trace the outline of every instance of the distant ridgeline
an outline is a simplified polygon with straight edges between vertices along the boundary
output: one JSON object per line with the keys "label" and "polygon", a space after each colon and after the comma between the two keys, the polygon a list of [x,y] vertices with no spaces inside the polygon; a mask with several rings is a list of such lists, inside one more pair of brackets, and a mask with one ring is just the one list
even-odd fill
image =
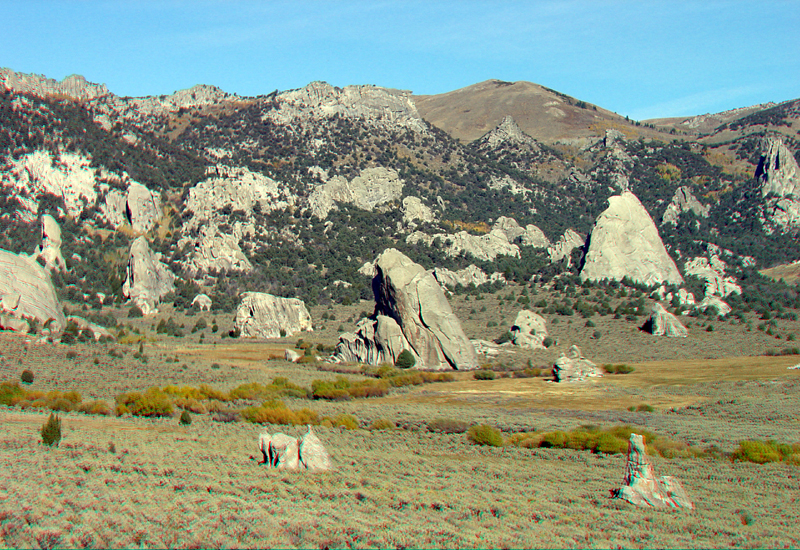
{"label": "distant ridgeline", "polygon": [[[488,81],[456,93],[417,98],[407,91],[370,86],[335,87],[316,81],[301,89],[242,98],[211,86],[198,86],[169,95],[140,98],[122,97],[77,75],[59,81],[0,68],[0,224],[0,249],[29,255],[42,241],[35,227],[46,213],[61,225],[61,250],[67,266],[51,275],[61,299],[95,302],[127,299],[124,283],[135,238],[143,236],[155,261],[174,277],[174,289],[152,299],[187,307],[199,292],[210,295],[214,307],[231,311],[245,290],[299,298],[310,304],[371,298],[370,278],[362,267],[391,247],[423,266],[473,274],[462,283],[497,289],[504,280],[522,283],[561,276],[589,285],[612,279],[678,293],[679,287],[703,297],[708,277],[731,277],[744,291],[728,298],[738,304],[774,286],[755,271],[800,259],[799,100],[741,109],[717,115],[640,123],[534,84]],[[644,236],[647,242],[606,262],[613,246]],[[716,267],[713,275],[690,274],[685,266],[699,258]],[[623,216],[617,196],[636,207]],[[783,302],[787,307],[797,296],[785,287]],[[523,105],[505,113],[497,105]],[[636,237],[625,228],[639,227]]]}

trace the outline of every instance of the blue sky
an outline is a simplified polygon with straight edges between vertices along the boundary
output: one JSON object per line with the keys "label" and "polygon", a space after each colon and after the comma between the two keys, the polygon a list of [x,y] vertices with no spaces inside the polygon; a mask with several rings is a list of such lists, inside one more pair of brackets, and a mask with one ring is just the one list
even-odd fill
{"label": "blue sky", "polygon": [[317,79],[336,85],[370,84],[411,90],[418,95],[443,93],[489,79],[534,82],[639,120],[656,117],[693,115],[800,97],[800,0],[719,1],[597,0],[523,1],[287,1],[74,1],[0,0],[0,66],[60,79],[71,74],[83,74],[89,81],[105,83],[117,95],[137,96],[170,93],[203,82],[243,96],[301,87]]}

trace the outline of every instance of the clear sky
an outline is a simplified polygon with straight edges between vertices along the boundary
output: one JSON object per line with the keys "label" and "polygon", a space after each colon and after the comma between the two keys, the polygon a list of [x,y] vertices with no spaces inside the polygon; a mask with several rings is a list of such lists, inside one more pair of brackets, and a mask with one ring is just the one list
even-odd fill
{"label": "clear sky", "polygon": [[197,84],[211,84],[243,96],[301,87],[317,79],[336,85],[368,84],[412,90],[416,94],[439,94],[489,79],[531,81],[638,120],[656,117],[693,115],[800,97],[800,0],[694,1],[635,0],[417,1],[296,0],[292,1],[174,1],[170,0],[76,1],[0,0],[0,66],[59,79],[80,73],[93,82],[105,83],[114,94],[132,96],[167,94]]}

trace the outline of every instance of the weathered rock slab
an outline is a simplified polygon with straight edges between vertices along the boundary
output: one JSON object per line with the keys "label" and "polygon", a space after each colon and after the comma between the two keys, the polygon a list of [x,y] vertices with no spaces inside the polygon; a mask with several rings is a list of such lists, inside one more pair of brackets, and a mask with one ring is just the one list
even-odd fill
{"label": "weathered rock slab", "polygon": [[276,338],[302,331],[312,331],[313,329],[311,317],[304,303],[296,298],[283,298],[264,293],[252,292],[247,292],[242,295],[242,300],[236,311],[235,327],[243,338]]}
{"label": "weathered rock slab", "polygon": [[676,316],[669,312],[660,304],[656,303],[653,307],[651,314],[643,326],[642,329],[656,336],[679,337],[687,337],[688,331],[677,318]]}

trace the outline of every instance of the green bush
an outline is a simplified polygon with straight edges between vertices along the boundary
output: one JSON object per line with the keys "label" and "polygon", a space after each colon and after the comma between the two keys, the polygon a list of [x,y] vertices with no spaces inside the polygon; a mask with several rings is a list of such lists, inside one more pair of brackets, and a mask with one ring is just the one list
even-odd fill
{"label": "green bush", "polygon": [[51,447],[58,446],[61,439],[61,421],[58,417],[51,413],[46,423],[41,427],[41,435],[43,444]]}
{"label": "green bush", "polygon": [[171,416],[173,412],[173,406],[167,394],[163,391],[157,388],[150,388],[143,394],[136,392],[128,392],[117,397],[117,415],[130,414],[134,416],[155,417],[164,417]]}
{"label": "green bush", "polygon": [[0,385],[0,405],[6,405],[13,406],[19,401],[25,398],[27,392],[16,383],[6,382],[2,382]]}
{"label": "green bush", "polygon": [[416,363],[416,360],[413,354],[408,350],[404,349],[398,356],[395,362],[395,366],[402,369],[406,369],[414,367]]}
{"label": "green bush", "polygon": [[333,427],[343,428],[349,430],[354,430],[359,428],[359,424],[357,420],[353,415],[345,414],[341,414],[332,419],[328,419],[328,423]]}
{"label": "green bush", "polygon": [[34,380],[34,375],[32,371],[28,369],[24,369],[21,375],[21,382],[28,385],[32,384]]}
{"label": "green bush", "polygon": [[550,347],[555,343],[553,338],[549,336],[548,336],[543,339],[542,345],[546,348]]}
{"label": "green bush", "polygon": [[608,374],[627,374],[632,373],[635,369],[629,365],[621,364],[614,365],[612,364],[607,364],[603,365],[604,371]]}
{"label": "green bush", "polygon": [[503,439],[501,433],[496,429],[487,425],[478,425],[472,427],[468,430],[467,437],[469,441],[478,445],[484,445],[498,447],[503,447]]}
{"label": "green bush", "polygon": [[744,461],[762,464],[769,462],[776,462],[781,461],[782,457],[776,445],[771,442],[767,442],[754,440],[746,440],[740,442],[738,449],[733,453],[732,458],[734,460]]}
{"label": "green bush", "polygon": [[143,312],[136,304],[129,309],[128,316],[130,318],[139,318],[143,317]]}
{"label": "green bush", "polygon": [[476,380],[493,380],[496,378],[496,374],[494,371],[487,369],[481,369],[473,372],[473,378]]}
{"label": "green bush", "polygon": [[395,429],[396,427],[395,423],[389,420],[381,418],[376,420],[370,425],[369,429],[373,431],[378,430],[388,430]]}
{"label": "green bush", "polygon": [[265,401],[261,406],[255,407],[248,407],[241,412],[241,416],[247,421],[255,423],[265,423],[287,425],[300,425],[311,424],[315,425],[319,424],[318,414],[314,411],[304,408],[296,411],[288,408],[282,401],[277,400]]}
{"label": "green bush", "polygon": [[181,413],[180,420],[180,424],[184,426],[188,426],[191,425],[192,421],[192,417],[189,411],[185,410]]}

